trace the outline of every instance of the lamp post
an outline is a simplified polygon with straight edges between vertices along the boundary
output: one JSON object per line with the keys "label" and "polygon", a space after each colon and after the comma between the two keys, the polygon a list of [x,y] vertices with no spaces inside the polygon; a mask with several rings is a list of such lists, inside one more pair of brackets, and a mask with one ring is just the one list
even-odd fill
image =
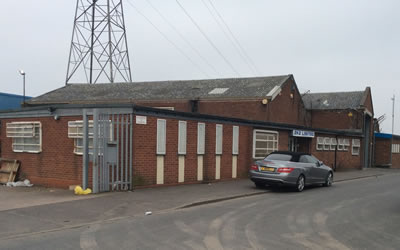
{"label": "lamp post", "polygon": [[392,111],[392,133],[391,140],[390,157],[390,165],[392,168],[393,147],[393,142],[394,126],[394,118],[395,102],[395,96],[393,93],[393,98],[391,98],[392,102],[393,102]]}
{"label": "lamp post", "polygon": [[25,77],[26,73],[21,69],[20,68],[19,72],[23,77],[23,106],[25,106]]}

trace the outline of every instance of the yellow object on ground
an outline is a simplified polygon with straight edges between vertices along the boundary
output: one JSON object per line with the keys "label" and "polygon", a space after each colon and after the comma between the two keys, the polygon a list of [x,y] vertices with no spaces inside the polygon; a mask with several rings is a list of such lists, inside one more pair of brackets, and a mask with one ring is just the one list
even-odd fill
{"label": "yellow object on ground", "polygon": [[83,190],[80,186],[76,186],[74,190],[75,194],[78,195],[86,195],[92,193],[92,190],[89,188],[88,188],[85,190]]}

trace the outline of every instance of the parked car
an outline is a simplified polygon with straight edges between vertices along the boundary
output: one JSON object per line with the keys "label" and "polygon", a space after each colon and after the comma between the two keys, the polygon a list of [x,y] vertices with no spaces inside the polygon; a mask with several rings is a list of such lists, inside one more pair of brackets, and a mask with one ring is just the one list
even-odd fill
{"label": "parked car", "polygon": [[279,185],[294,186],[298,192],[303,191],[304,187],[309,185],[320,184],[327,186],[331,186],[333,182],[333,171],[330,167],[323,164],[324,163],[311,155],[306,153],[279,151],[277,151],[270,154],[262,160],[256,161],[251,167],[249,174],[250,179],[255,183],[256,187],[263,187],[266,185]]}

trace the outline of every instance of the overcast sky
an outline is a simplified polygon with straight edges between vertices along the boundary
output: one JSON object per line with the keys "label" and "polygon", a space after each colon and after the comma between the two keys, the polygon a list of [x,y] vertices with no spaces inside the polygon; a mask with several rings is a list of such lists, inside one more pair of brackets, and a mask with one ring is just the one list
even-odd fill
{"label": "overcast sky", "polygon": [[[372,88],[373,98],[376,118],[386,113],[386,119],[383,124],[383,132],[391,132],[392,95],[397,94],[395,132],[400,135],[400,14],[400,0],[274,0],[211,0],[258,69],[258,74],[248,66],[215,22],[202,0],[180,0],[180,2],[206,33],[239,74],[235,73],[219,55],[186,16],[174,0],[124,0],[125,15],[133,79],[137,81],[216,78],[262,76],[293,74],[300,91],[323,92],[364,90],[367,85]],[[26,71],[26,95],[36,96],[63,86],[65,81],[74,14],[75,14],[76,0],[2,0],[2,14],[0,18],[1,37],[0,41],[1,61],[0,73],[1,77],[0,92],[22,94],[22,79],[17,70],[21,68]],[[147,1],[151,2],[185,37],[207,60],[216,70],[210,67],[168,26]],[[132,4],[147,17],[201,68],[196,67],[161,35],[154,27],[133,8]]]}

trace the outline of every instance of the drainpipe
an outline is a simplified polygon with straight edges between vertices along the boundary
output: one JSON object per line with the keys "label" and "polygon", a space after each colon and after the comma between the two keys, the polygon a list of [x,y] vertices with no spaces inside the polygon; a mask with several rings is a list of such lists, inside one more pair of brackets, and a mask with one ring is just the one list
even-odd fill
{"label": "drainpipe", "polygon": [[[336,146],[335,148],[334,161],[334,169],[333,169],[336,173],[337,165],[337,145]],[[338,137],[336,134],[335,138],[336,136],[336,144],[337,144],[338,144]]]}

